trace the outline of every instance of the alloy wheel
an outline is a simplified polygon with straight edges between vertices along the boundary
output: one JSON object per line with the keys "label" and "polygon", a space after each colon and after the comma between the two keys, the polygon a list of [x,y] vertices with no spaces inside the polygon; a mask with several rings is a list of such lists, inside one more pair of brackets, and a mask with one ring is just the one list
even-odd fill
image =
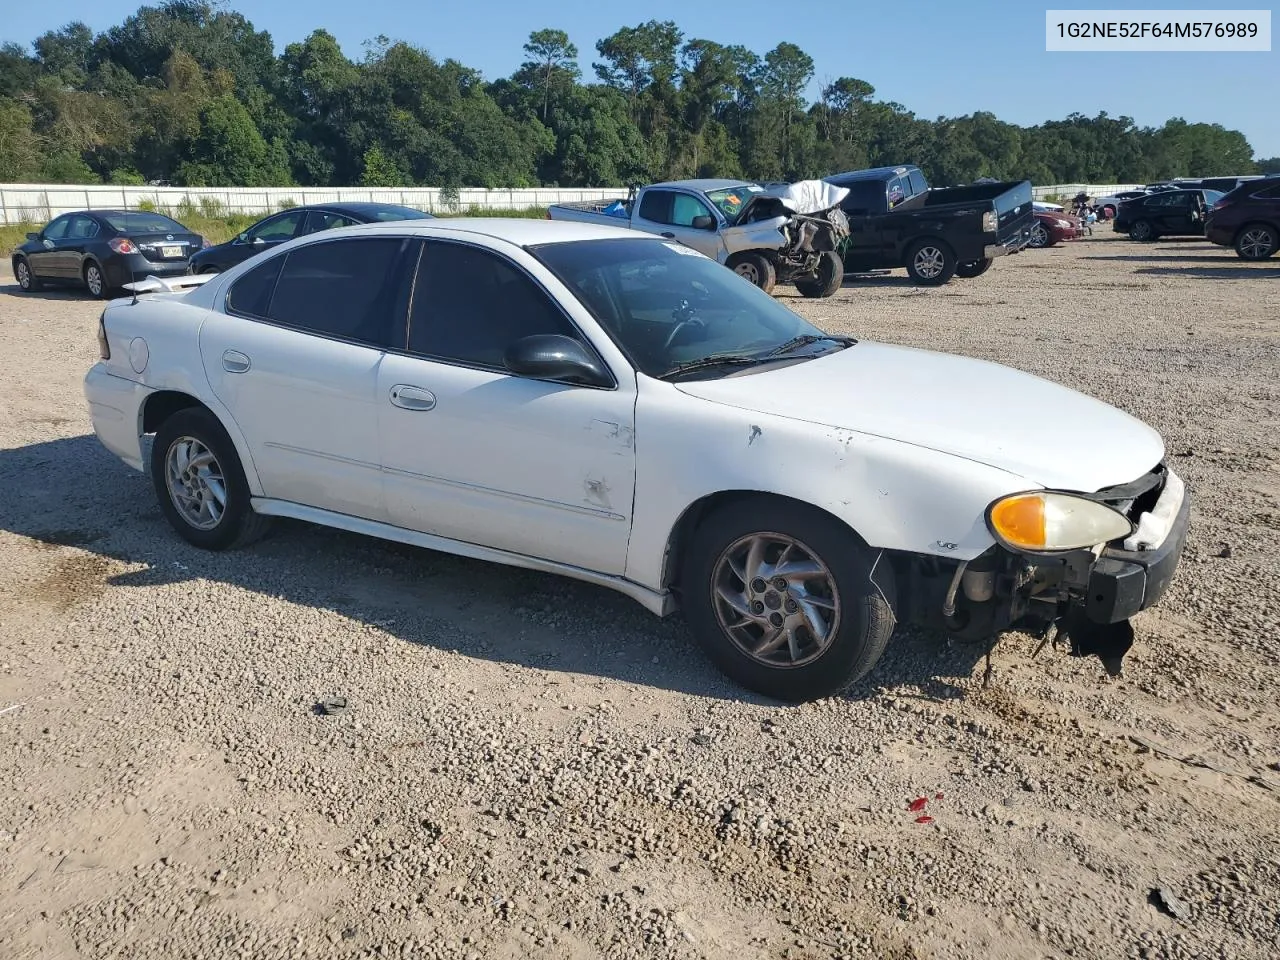
{"label": "alloy wheel", "polygon": [[1264,259],[1271,253],[1272,243],[1270,232],[1264,228],[1252,228],[1244,233],[1240,240],[1239,245],[1240,252],[1248,259]]}
{"label": "alloy wheel", "polygon": [[213,452],[198,439],[183,435],[172,442],[166,454],[165,467],[166,487],[173,505],[185,522],[200,530],[210,530],[218,526],[226,510],[227,498],[225,477]]}
{"label": "alloy wheel", "polygon": [[713,604],[720,627],[740,651],[757,662],[773,668],[794,668],[817,659],[830,647],[840,627],[840,600],[835,578],[819,557],[803,543],[783,533],[761,532],[742,537],[725,549],[715,564],[712,578]]}
{"label": "alloy wheel", "polygon": [[919,249],[914,258],[913,263],[916,274],[926,279],[933,279],[941,275],[945,266],[945,256],[939,248],[932,246],[924,246]]}
{"label": "alloy wheel", "polygon": [[103,281],[101,273],[98,267],[91,263],[85,270],[85,279],[88,290],[96,297],[101,296],[103,289]]}

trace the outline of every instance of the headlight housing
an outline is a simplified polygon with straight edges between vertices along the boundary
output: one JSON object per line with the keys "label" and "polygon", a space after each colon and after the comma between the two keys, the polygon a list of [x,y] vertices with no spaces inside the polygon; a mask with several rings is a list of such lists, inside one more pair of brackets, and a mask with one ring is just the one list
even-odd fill
{"label": "headlight housing", "polygon": [[987,527],[997,541],[1010,550],[1022,553],[1051,554],[1089,548],[1131,535],[1135,528],[1129,519],[1108,505],[1081,495],[1041,490],[1008,495],[991,503],[986,512]]}

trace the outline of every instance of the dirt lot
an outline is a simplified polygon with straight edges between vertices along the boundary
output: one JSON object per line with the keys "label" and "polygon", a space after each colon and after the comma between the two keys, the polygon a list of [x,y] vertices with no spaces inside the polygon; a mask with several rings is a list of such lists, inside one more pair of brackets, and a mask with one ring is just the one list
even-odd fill
{"label": "dirt lot", "polygon": [[[680,621],[659,622],[622,596],[574,583],[293,524],[246,552],[211,556],[185,546],[164,524],[147,481],[104,453],[91,435],[79,383],[95,356],[96,304],[80,294],[21,295],[6,274],[0,300],[0,812],[0,957],[199,957],[760,958],[1275,958],[1280,952],[1280,553],[1280,261],[1253,266],[1203,242],[1132,243],[1101,232],[1092,240],[999,262],[986,276],[926,292],[897,277],[866,280],[823,302],[789,301],[830,330],[998,360],[1092,393],[1154,424],[1196,497],[1189,553],[1164,605],[1137,618],[1138,639],[1121,678],[1013,634],[996,650],[989,689],[978,651],[929,634],[900,633],[876,672],[844,698],[796,708],[767,703],[725,683],[696,651]],[[992,418],[1032,417],[1054,430],[1054,410],[1024,409],[1013,396]],[[316,701],[333,693],[351,698],[345,716],[319,716]],[[1172,917],[1150,900],[1157,886],[1174,898]],[[908,805],[926,796],[927,824]]]}

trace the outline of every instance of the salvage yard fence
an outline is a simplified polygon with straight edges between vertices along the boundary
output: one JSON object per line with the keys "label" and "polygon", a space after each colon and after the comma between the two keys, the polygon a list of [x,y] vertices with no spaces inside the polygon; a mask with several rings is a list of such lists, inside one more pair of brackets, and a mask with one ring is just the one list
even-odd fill
{"label": "salvage yard fence", "polygon": [[[461,213],[471,210],[520,210],[543,207],[555,203],[609,199],[626,195],[626,188],[558,188],[550,187],[498,189],[464,188],[453,190],[438,188],[297,187],[269,188],[176,187],[96,185],[0,184],[0,223],[43,222],[67,212],[79,210],[150,207],[173,210],[181,206],[230,214],[266,214],[287,206],[330,202],[374,201],[402,204],[438,214]],[[1033,187],[1036,200],[1052,197],[1070,198],[1082,191],[1096,197],[1139,186],[1124,184],[1068,184]]]}

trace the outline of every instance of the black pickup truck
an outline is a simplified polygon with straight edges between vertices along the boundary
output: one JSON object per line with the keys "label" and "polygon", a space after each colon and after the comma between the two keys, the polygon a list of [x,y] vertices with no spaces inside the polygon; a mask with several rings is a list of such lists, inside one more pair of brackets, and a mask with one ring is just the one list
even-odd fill
{"label": "black pickup truck", "polygon": [[945,285],[953,276],[976,277],[987,270],[995,257],[1021,251],[1029,242],[1034,219],[1030,181],[976,183],[967,186],[931,189],[921,171],[912,164],[840,173],[826,177],[824,181],[850,190],[840,205],[849,220],[850,233],[840,251],[846,275],[905,266],[911,279],[918,285]]}

